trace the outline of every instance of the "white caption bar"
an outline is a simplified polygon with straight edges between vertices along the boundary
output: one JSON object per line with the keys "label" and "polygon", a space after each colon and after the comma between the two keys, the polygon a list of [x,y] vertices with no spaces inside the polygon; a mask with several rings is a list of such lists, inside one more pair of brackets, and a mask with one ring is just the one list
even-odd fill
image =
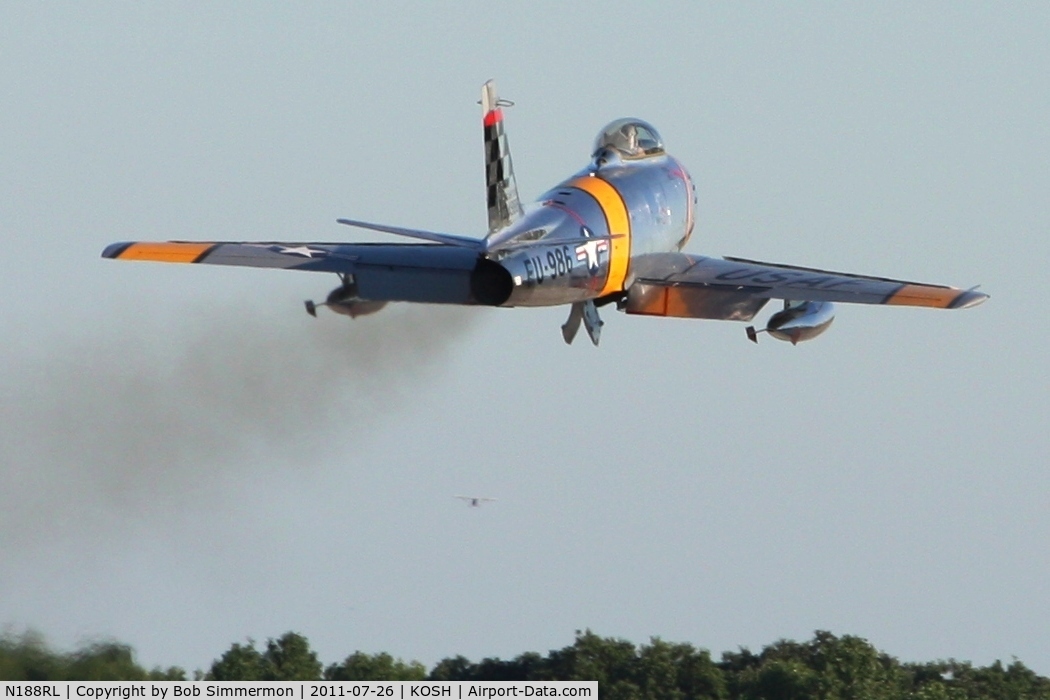
{"label": "white caption bar", "polygon": [[134,698],[147,698],[153,700],[181,700],[203,698],[292,698],[300,700],[369,698],[392,700],[419,698],[451,698],[455,700],[493,700],[499,698],[598,698],[598,681],[495,681],[479,682],[375,681],[359,682],[339,681],[241,682],[225,681],[65,682],[22,682],[0,681],[0,700],[11,698],[60,698],[64,700],[130,700]]}

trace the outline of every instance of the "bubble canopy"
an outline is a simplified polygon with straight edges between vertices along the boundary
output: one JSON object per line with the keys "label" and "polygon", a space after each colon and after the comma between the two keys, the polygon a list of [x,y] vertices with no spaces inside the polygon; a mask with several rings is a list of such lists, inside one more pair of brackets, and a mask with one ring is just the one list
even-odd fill
{"label": "bubble canopy", "polygon": [[623,118],[612,122],[602,129],[595,140],[593,153],[597,153],[606,148],[610,148],[618,152],[625,158],[639,158],[664,153],[664,144],[656,129],[651,125],[644,121],[632,118]]}

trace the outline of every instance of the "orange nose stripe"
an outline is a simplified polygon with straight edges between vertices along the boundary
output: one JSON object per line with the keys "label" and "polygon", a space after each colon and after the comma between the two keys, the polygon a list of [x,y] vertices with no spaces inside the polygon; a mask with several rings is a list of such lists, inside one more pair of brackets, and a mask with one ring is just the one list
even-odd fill
{"label": "orange nose stripe", "polygon": [[600,293],[602,296],[623,290],[629,267],[631,244],[631,233],[630,220],[624,200],[618,191],[607,181],[595,176],[575,178],[569,185],[588,193],[597,201],[607,219],[609,234],[617,237],[612,239],[609,266],[609,273],[604,286]]}

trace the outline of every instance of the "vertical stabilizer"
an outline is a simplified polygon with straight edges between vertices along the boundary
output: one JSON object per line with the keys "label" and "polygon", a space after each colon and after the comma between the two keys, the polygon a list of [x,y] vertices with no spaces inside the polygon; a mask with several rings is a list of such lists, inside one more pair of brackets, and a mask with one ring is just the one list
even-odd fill
{"label": "vertical stabilizer", "polygon": [[489,79],[482,87],[482,97],[487,198],[489,233],[494,233],[506,227],[522,215],[522,208],[519,200],[508,143],[504,128],[503,107],[513,104],[498,98],[494,81]]}

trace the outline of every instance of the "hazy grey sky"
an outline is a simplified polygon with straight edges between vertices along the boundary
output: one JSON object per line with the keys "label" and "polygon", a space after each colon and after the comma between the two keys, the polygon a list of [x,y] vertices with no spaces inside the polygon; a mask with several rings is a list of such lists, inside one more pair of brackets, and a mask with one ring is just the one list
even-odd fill
{"label": "hazy grey sky", "polygon": [[[209,4],[7,3],[0,6],[0,233],[4,251],[0,428],[0,625],[39,629],[60,647],[105,634],[134,645],[143,663],[205,667],[234,642],[300,631],[329,663],[361,648],[431,663],[450,654],[510,656],[569,645],[576,628],[645,642],[651,634],[720,651],[810,635],[815,628],[860,635],[904,660],[1018,658],[1050,674],[1050,414],[1042,295],[1050,253],[1050,7],[1044,3],[736,4],[541,3]],[[583,165],[599,127],[625,114],[652,121],[698,183],[699,223],[689,250],[984,288],[993,299],[974,311],[842,307],[833,328],[813,344],[747,343],[742,324],[626,317],[607,310],[601,349],[560,341],[564,310],[397,309],[357,321],[303,314],[302,302],[336,286],[334,275],[108,262],[98,256],[108,242],[139,239],[365,240],[333,220],[344,216],[481,236],[485,219],[478,89],[490,76],[516,105],[506,117],[522,198],[530,199]],[[451,497],[462,492],[500,499],[474,510]]]}

